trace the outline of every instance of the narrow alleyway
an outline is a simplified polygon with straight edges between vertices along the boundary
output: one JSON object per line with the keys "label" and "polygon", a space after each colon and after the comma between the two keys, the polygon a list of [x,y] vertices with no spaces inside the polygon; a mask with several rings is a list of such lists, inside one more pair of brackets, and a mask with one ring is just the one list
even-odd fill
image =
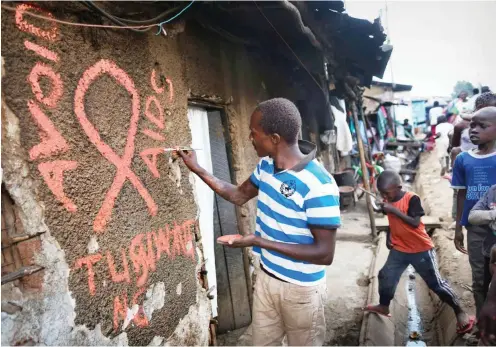
{"label": "narrow alleyway", "polygon": [[[454,314],[449,307],[441,303],[437,297],[429,291],[422,279],[417,276],[411,278],[406,271],[399,285],[392,306],[393,320],[369,314],[362,327],[363,314],[360,309],[367,301],[374,302],[378,300],[377,288],[369,281],[369,271],[371,266],[375,266],[372,272],[380,270],[388,252],[385,246],[383,234],[379,239],[378,247],[374,244],[370,232],[365,202],[359,201],[356,207],[343,211],[343,227],[339,230],[335,258],[327,273],[328,299],[326,306],[326,316],[327,326],[326,345],[343,345],[374,344],[379,345],[406,344],[410,327],[409,310],[409,301],[412,297],[409,288],[413,285],[415,289],[414,299],[418,316],[421,340],[428,345],[464,345],[463,338],[457,338],[454,332],[455,326]],[[474,314],[474,309],[471,288],[471,273],[467,256],[456,251],[453,245],[453,230],[448,229],[452,221],[450,215],[453,192],[448,181],[439,176],[439,164],[434,154],[426,153],[422,156],[418,169],[417,179],[411,189],[421,196],[426,213],[432,217],[439,218],[444,227],[435,231],[433,237],[436,247],[441,273],[453,286],[460,298],[463,306],[470,314]],[[219,345],[251,345],[251,328],[246,328],[217,337]],[[368,297],[369,283],[371,287],[371,297]],[[375,280],[372,274],[371,281]]]}

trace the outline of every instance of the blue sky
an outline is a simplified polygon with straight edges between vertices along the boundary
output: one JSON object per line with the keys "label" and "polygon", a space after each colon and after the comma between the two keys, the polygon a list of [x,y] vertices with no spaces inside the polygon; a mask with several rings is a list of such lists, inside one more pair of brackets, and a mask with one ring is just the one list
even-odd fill
{"label": "blue sky", "polygon": [[387,22],[386,18],[386,1],[354,1],[347,0],[344,4],[349,15],[370,20],[378,16],[382,9],[383,26],[387,29],[393,48],[393,53],[383,80],[413,85],[412,95],[416,96],[449,95],[457,80],[467,80],[475,84],[489,85],[494,92],[496,87],[496,1],[387,1]]}

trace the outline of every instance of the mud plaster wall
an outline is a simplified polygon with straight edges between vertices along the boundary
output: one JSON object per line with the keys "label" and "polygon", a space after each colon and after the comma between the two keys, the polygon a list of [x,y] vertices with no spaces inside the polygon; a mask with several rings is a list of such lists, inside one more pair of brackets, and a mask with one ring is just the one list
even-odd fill
{"label": "mud plaster wall", "polygon": [[[205,67],[213,66],[208,53],[201,50],[186,50],[188,46],[202,45],[194,35],[169,37],[132,34],[126,31],[98,31],[50,24],[27,16],[16,21],[14,12],[2,11],[2,56],[5,73],[2,78],[2,159],[3,181],[19,212],[25,232],[31,236],[40,234],[41,244],[35,255],[35,263],[45,267],[43,284],[40,290],[33,293],[22,292],[14,283],[2,286],[2,300],[15,303],[23,309],[12,314],[2,312],[2,343],[9,344],[30,340],[37,344],[125,344],[142,345],[165,342],[172,344],[206,344],[208,340],[209,304],[197,280],[201,253],[195,243],[197,210],[186,170],[156,151],[160,147],[191,143],[187,117],[187,95],[190,88],[205,94],[215,94],[225,81],[221,78],[214,86],[196,82],[208,76],[198,75],[192,79],[186,67],[192,60]],[[245,115],[245,109],[237,103],[232,114]],[[59,18],[61,3],[51,9]],[[242,156],[243,147],[238,146],[236,156]],[[219,66],[223,60],[216,60],[214,65]],[[67,19],[79,19],[66,14]]]}
{"label": "mud plaster wall", "polygon": [[[240,184],[249,178],[259,160],[249,138],[249,126],[251,114],[259,103],[269,98],[278,97],[285,97],[296,103],[300,98],[304,98],[305,92],[294,88],[290,77],[291,71],[284,67],[278,66],[259,53],[249,51],[242,46],[231,43],[217,36],[213,36],[202,28],[192,24],[187,27],[185,32],[179,36],[179,45],[183,54],[186,84],[190,89],[191,95],[201,95],[211,97],[217,97],[228,104],[224,107],[227,129],[234,183]],[[252,201],[237,209],[239,227],[242,233],[249,233],[255,231],[256,201]]]}

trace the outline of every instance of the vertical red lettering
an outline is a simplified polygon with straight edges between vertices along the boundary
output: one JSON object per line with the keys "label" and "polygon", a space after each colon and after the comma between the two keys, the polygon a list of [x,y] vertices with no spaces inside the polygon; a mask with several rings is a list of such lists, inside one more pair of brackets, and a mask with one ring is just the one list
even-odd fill
{"label": "vertical red lettering", "polygon": [[54,52],[44,47],[30,41],[26,40],[24,42],[25,47],[48,60],[50,60],[54,62],[58,62],[59,58],[57,54]]}
{"label": "vertical red lettering", "polygon": [[47,40],[51,41],[55,41],[58,36],[58,28],[55,22],[51,23],[52,27],[49,29],[42,29],[34,25],[27,22],[24,18],[24,13],[28,10],[35,10],[42,13],[47,16],[53,18],[52,14],[30,4],[21,4],[16,7],[15,19],[16,23],[19,30],[26,32]]}
{"label": "vertical red lettering", "polygon": [[167,227],[164,232],[164,229],[161,228],[159,228],[156,234],[155,243],[157,251],[157,259],[158,261],[161,257],[162,252],[167,254],[167,256],[171,256],[170,249],[170,240],[169,231]]}
{"label": "vertical red lettering", "polygon": [[[193,241],[193,237],[192,239],[193,232],[192,227],[194,228],[196,224],[194,220],[189,220],[184,223],[183,226],[182,231],[183,229],[184,254],[194,260],[195,259],[195,255]],[[188,251],[188,247],[189,245],[190,249]]]}
{"label": "vertical red lettering", "polygon": [[[152,216],[156,215],[158,208],[148,191],[143,185],[141,181],[130,168],[132,158],[134,154],[134,144],[140,112],[140,104],[139,95],[134,85],[133,81],[124,70],[120,69],[117,65],[110,61],[103,59],[85,71],[79,82],[75,93],[74,104],[76,115],[83,129],[90,140],[107,160],[116,166],[117,170],[114,180],[107,193],[100,209],[94,221],[94,230],[97,232],[102,232],[109,221],[116,199],[120,192],[126,180],[129,180],[143,198],[147,205],[149,212]],[[103,74],[107,74],[111,76],[128,91],[132,98],[132,110],[125,148],[123,156],[119,157],[110,146],[103,142],[97,130],[87,117],[84,104],[85,96],[90,86],[97,78]]]}
{"label": "vertical red lettering", "polygon": [[151,271],[155,271],[156,269],[156,261],[155,254],[153,248],[153,233],[148,231],[147,236],[147,250],[145,259],[146,259],[148,266]]}
{"label": "vertical red lettering", "polygon": [[163,148],[150,148],[142,151],[140,154],[141,157],[154,177],[159,178],[160,174],[157,168],[157,157],[158,155],[163,153],[164,152]]}
{"label": "vertical red lettering", "polygon": [[166,78],[166,83],[168,84],[169,90],[169,101],[171,104],[174,98],[174,94],[173,85],[171,81],[169,80],[171,79]]}
{"label": "vertical red lettering", "polygon": [[[134,317],[133,320],[135,324],[139,327],[145,327],[149,325],[149,322],[144,312],[143,306],[139,304],[139,308],[138,311]],[[133,306],[137,304],[138,298],[145,292],[146,288],[147,287],[145,287],[138,289],[138,290],[134,295],[132,300],[132,304]]]}
{"label": "vertical red lettering", "polygon": [[172,230],[173,239],[172,243],[173,253],[177,256],[184,254],[185,248],[183,237],[183,233],[182,226],[176,224],[178,223],[174,222],[174,227]]}
{"label": "vertical red lettering", "polygon": [[[119,321],[122,320],[125,322],[127,321],[129,312],[127,297],[127,293],[123,293],[123,294],[114,298],[114,306],[113,321],[114,331],[117,331],[119,327]],[[145,287],[139,289],[132,297],[131,306],[138,305],[138,310],[132,318],[133,322],[139,327],[145,327],[149,325],[149,322],[144,312],[143,306],[138,304],[138,298],[143,295],[146,289]],[[127,326],[126,322],[124,328],[124,330]]]}
{"label": "vertical red lettering", "polygon": [[121,300],[121,296],[116,296],[114,299],[114,308],[113,321],[114,331],[118,332],[117,331],[119,326],[119,318],[123,320],[125,320],[127,316],[127,295],[123,293],[122,298],[122,302]]}
{"label": "vertical red lettering", "polygon": [[164,87],[161,87],[159,88],[156,83],[156,73],[155,69],[152,69],[151,76],[151,85],[154,91],[158,94],[159,94],[163,93],[164,89]]}
{"label": "vertical red lettering", "polygon": [[[62,96],[63,92],[63,87],[62,80],[59,74],[53,71],[51,67],[38,61],[31,71],[28,77],[28,81],[37,100],[44,105],[50,108],[54,108]],[[44,76],[50,79],[52,83],[52,89],[50,95],[46,97],[44,95],[39,82],[41,76]]]}
{"label": "vertical red lettering", "polygon": [[78,166],[78,162],[72,161],[57,160],[51,162],[41,163],[38,165],[38,169],[48,187],[52,192],[59,202],[61,202],[66,209],[71,212],[76,212],[77,208],[73,201],[64,193],[63,183],[64,177],[63,178],[64,171],[73,170]]}
{"label": "vertical red lettering", "polygon": [[106,256],[112,281],[115,283],[123,282],[124,281],[128,283],[130,283],[130,277],[128,265],[128,262],[125,251],[122,247],[121,249],[121,254],[123,271],[124,272],[120,273],[117,272],[115,267],[114,260],[110,252],[111,251],[107,251]]}
{"label": "vertical red lettering", "polygon": [[79,269],[85,265],[86,265],[87,269],[88,279],[88,283],[89,291],[92,296],[94,295],[96,291],[94,279],[94,274],[93,265],[97,263],[102,257],[100,254],[92,254],[94,255],[89,255],[85,257],[78,259],[75,264],[75,269]]}
{"label": "vertical red lettering", "polygon": [[56,129],[51,120],[46,116],[38,105],[32,100],[28,100],[28,107],[32,116],[38,125],[40,129],[39,133],[41,141],[42,142],[32,147],[29,152],[30,160],[35,160],[41,158],[45,158],[68,151],[69,147],[67,143],[60,133]]}
{"label": "vertical red lettering", "polygon": [[[149,96],[146,101],[145,110],[145,116],[160,129],[164,129],[165,123],[164,111],[163,110],[160,103],[156,97],[154,96]],[[158,114],[154,114],[154,112],[152,112],[151,108],[152,102],[155,106],[156,110]]]}
{"label": "vertical red lettering", "polygon": [[144,248],[142,242],[143,234],[140,234],[133,238],[130,246],[129,253],[133,264],[134,270],[136,274],[142,274],[138,278],[136,282],[137,286],[139,287],[143,286],[146,282],[148,278],[148,267],[145,259],[145,255]]}
{"label": "vertical red lettering", "polygon": [[155,271],[156,267],[155,262],[155,257],[152,245],[152,237],[151,233],[148,233],[147,238],[147,251],[145,252],[143,241],[144,234],[140,234],[134,237],[131,243],[129,251],[131,259],[133,263],[134,270],[136,274],[141,274],[136,281],[137,287],[140,287],[147,283],[148,278],[149,270]]}

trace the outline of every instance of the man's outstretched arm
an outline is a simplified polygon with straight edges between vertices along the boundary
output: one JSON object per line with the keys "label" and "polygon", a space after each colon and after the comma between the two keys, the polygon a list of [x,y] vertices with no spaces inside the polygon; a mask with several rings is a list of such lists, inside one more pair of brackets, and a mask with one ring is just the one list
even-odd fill
{"label": "man's outstretched arm", "polygon": [[239,186],[234,185],[228,182],[223,181],[217,178],[208,172],[198,164],[195,152],[193,151],[184,151],[178,150],[177,153],[183,160],[185,164],[191,171],[197,175],[217,194],[226,200],[236,205],[240,206],[258,195],[258,188],[248,179]]}

